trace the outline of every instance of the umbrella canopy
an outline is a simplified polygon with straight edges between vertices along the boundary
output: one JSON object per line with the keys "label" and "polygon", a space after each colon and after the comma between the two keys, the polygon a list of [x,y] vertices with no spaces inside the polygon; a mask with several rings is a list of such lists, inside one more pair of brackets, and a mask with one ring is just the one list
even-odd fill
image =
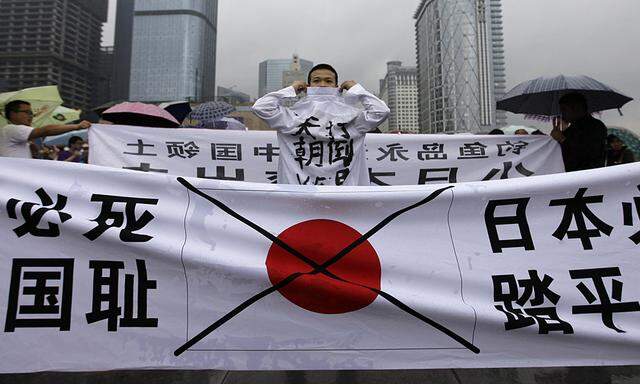
{"label": "umbrella canopy", "polygon": [[519,114],[539,116],[560,116],[559,101],[561,97],[569,93],[578,92],[586,97],[590,113],[598,112],[613,109],[619,109],[633,99],[598,81],[586,76],[567,76],[562,75],[555,77],[543,77],[521,83],[508,92],[497,104],[497,109]]}
{"label": "umbrella canopy", "polygon": [[610,127],[608,130],[608,134],[612,134],[616,136],[622,140],[625,144],[634,154],[636,159],[640,159],[640,136],[627,129],[614,127]]}
{"label": "umbrella canopy", "polygon": [[107,109],[102,115],[103,119],[107,120],[115,124],[126,125],[151,127],[172,128],[178,128],[180,124],[170,113],[159,107],[151,104],[125,102]]}
{"label": "umbrella canopy", "polygon": [[107,110],[117,105],[125,102],[125,100],[117,100],[115,101],[110,101],[94,108],[91,110],[100,116]]}
{"label": "umbrella canopy", "polygon": [[37,128],[49,125],[65,125],[80,119],[81,111],[60,106],[56,108],[44,118],[39,120],[37,123],[32,124],[33,127]]}
{"label": "umbrella canopy", "polygon": [[215,121],[218,120],[235,111],[235,107],[225,102],[218,101],[216,102],[210,102],[199,105],[189,114],[183,123],[181,127],[190,128],[208,128],[215,129]]}
{"label": "umbrella canopy", "polygon": [[163,103],[158,106],[162,108],[171,114],[178,122],[182,122],[188,115],[192,110],[189,102],[183,101],[177,101],[175,102]]}
{"label": "umbrella canopy", "polygon": [[[57,86],[46,86],[42,87],[29,88],[18,91],[4,93],[0,94],[0,109],[3,111],[4,106],[11,101],[20,100],[27,102],[29,102],[34,113],[33,125],[36,126],[43,120],[47,118],[58,106],[62,105],[62,99],[60,96]],[[0,116],[0,126],[5,125],[8,123],[2,112]]]}

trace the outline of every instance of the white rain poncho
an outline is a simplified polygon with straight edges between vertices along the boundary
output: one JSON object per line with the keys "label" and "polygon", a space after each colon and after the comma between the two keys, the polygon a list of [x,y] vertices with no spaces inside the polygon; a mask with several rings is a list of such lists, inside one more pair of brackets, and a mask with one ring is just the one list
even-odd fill
{"label": "white rain poncho", "polygon": [[[278,177],[278,184],[325,185],[369,185],[369,177],[366,162],[364,140],[365,135],[383,123],[390,113],[385,103],[367,91],[361,85],[355,85],[348,91],[341,94],[337,88],[308,88],[307,96],[288,109],[283,104],[285,100],[296,97],[295,89],[291,87],[265,95],[255,103],[253,110],[257,115],[268,123],[270,127],[277,130],[280,150]],[[358,107],[359,103],[364,106],[364,110]]]}

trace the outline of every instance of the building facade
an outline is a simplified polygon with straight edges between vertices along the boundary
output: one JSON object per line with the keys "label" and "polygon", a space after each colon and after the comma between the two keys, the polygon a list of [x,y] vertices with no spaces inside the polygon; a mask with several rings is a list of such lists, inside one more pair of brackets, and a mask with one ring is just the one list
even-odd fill
{"label": "building facade", "polygon": [[419,114],[420,130],[424,133],[451,133],[486,132],[494,128],[506,125],[506,113],[496,111],[496,102],[505,92],[506,75],[502,21],[502,9],[500,0],[423,0],[415,14],[418,74]]}
{"label": "building facade", "polygon": [[251,96],[248,94],[234,90],[235,89],[218,86],[217,89],[217,100],[226,102],[234,106],[239,105],[251,103]]}
{"label": "building facade", "polygon": [[115,27],[114,46],[113,62],[114,62],[112,81],[112,89],[111,100],[130,100],[129,96],[131,68],[133,26],[135,5],[135,0],[117,0]]}
{"label": "building facade", "polygon": [[215,100],[215,79],[218,0],[135,0],[133,20],[129,90],[129,99],[146,102],[185,100],[200,102]]}
{"label": "building facade", "polygon": [[[259,96],[262,97],[268,93],[277,91],[283,88],[284,78],[284,74],[293,70],[294,66],[294,58],[289,59],[271,59],[263,61],[259,65]],[[313,67],[314,66],[313,62],[299,58],[299,72],[304,73],[304,79],[306,82],[306,76]]]}
{"label": "building facade", "polygon": [[403,67],[401,61],[392,61],[387,63],[387,73],[384,79],[380,80],[380,93],[381,99],[385,101],[389,107],[391,111],[389,118],[385,124],[381,127],[381,131],[385,132],[402,133],[419,133],[418,106],[417,67]]}
{"label": "building facade", "polygon": [[0,9],[2,13],[2,22],[0,28],[0,79],[3,79],[6,87],[1,91],[8,91],[47,85],[57,85],[66,106],[74,108],[90,108],[97,81],[95,71],[99,64],[103,23],[107,21],[108,7],[108,0],[0,0]]}

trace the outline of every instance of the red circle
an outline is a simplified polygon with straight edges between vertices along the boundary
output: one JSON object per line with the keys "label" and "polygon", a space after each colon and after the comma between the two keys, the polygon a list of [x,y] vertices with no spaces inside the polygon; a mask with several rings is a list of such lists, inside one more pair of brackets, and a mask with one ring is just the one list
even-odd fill
{"label": "red circle", "polygon": [[[284,297],[295,305],[313,312],[325,314],[341,314],[359,310],[368,306],[376,299],[378,294],[368,289],[334,279],[321,273],[309,275],[303,275],[279,290]],[[329,220],[313,220],[297,224],[287,229],[278,236],[280,240],[306,257],[321,265],[331,259],[344,249],[362,236],[358,231],[342,223]],[[327,268],[333,274],[345,280],[379,290],[381,282],[381,267],[377,253],[369,242],[365,241],[338,261]],[[312,272],[314,268],[274,243],[269,249],[266,265],[270,281],[274,286],[294,273]]]}

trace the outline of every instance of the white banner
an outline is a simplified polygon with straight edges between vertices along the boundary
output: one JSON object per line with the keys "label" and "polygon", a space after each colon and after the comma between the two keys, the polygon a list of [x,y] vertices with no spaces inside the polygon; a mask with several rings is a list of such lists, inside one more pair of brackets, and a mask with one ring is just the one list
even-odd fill
{"label": "white banner", "polygon": [[[405,135],[370,134],[366,136],[367,161],[372,185],[418,185],[516,178],[565,172],[560,146],[548,136]],[[276,183],[279,151],[275,132],[248,132],[178,129],[155,129],[124,126],[93,125],[89,134],[91,164],[120,168],[201,178],[266,183]]]}
{"label": "white banner", "polygon": [[308,187],[214,181],[34,160],[0,159],[0,315],[2,319],[0,373],[52,370],[88,371],[155,368],[248,370],[468,368],[618,365],[640,365],[640,164],[586,172],[512,180],[434,186],[376,187]]}

